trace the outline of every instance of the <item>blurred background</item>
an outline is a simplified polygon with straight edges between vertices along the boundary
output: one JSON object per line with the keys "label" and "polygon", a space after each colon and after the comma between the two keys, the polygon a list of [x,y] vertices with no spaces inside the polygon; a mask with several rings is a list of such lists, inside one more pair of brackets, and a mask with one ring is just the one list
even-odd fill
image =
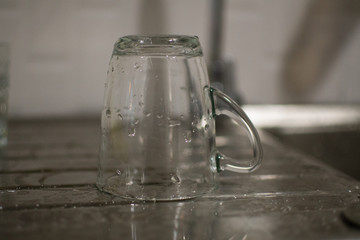
{"label": "blurred background", "polygon": [[10,73],[9,118],[20,118],[71,116],[100,114],[102,106],[104,85],[108,66],[114,42],[121,36],[132,34],[169,33],[198,35],[211,70],[220,68],[227,77],[233,80],[230,84],[234,94],[245,104],[289,104],[304,103],[349,104],[360,103],[360,23],[360,1],[356,0],[227,0],[223,1],[201,0],[101,0],[0,0],[0,42],[8,42],[10,46]]}

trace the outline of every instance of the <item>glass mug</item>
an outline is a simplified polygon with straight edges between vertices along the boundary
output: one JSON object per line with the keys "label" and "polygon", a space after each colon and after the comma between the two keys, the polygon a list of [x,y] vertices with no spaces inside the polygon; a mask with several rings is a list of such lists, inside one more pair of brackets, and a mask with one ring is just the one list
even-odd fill
{"label": "glass mug", "polygon": [[[216,188],[218,181],[218,173],[225,170],[243,173],[252,172],[260,166],[263,154],[259,136],[254,126],[238,104],[222,92],[210,87],[207,71],[200,44],[197,36],[165,35],[140,36],[135,35],[120,38],[115,44],[109,67],[105,90],[104,107],[102,112],[101,129],[101,137],[97,185],[100,190],[125,198],[149,201],[166,201],[188,199],[202,195]],[[217,150],[215,142],[215,117],[222,114],[227,115],[240,124],[244,125],[248,133],[253,149],[253,160],[236,160],[223,155]]]}

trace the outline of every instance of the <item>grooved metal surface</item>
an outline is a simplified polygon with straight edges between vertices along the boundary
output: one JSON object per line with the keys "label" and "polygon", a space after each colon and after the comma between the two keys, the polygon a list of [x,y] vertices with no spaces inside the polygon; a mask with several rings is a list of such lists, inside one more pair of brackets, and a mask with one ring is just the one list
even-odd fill
{"label": "grooved metal surface", "polygon": [[[8,148],[2,154],[0,164],[0,239],[241,239],[360,239],[360,230],[344,221],[343,213],[349,207],[359,204],[360,183],[309,156],[281,144],[269,135],[260,131],[265,155],[262,167],[256,172],[249,174],[240,174],[225,172],[220,173],[220,187],[213,192],[193,200],[169,202],[133,202],[99,192],[95,186],[100,124],[97,120],[87,119],[65,119],[61,120],[18,121],[10,122]],[[252,154],[245,135],[230,128],[218,127],[217,143],[220,150],[234,157],[246,157]]]}

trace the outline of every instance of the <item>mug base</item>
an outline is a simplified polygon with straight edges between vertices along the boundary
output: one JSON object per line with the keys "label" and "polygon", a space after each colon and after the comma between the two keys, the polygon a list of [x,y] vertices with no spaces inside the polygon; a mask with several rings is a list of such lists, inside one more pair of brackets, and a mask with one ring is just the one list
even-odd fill
{"label": "mug base", "polygon": [[177,201],[191,199],[202,196],[203,195],[214,190],[215,186],[212,184],[205,182],[199,182],[191,180],[184,180],[179,182],[173,183],[156,183],[156,182],[144,184],[138,183],[126,184],[121,181],[121,179],[115,176],[108,178],[104,186],[97,185],[100,190],[122,198],[130,200],[151,201]]}

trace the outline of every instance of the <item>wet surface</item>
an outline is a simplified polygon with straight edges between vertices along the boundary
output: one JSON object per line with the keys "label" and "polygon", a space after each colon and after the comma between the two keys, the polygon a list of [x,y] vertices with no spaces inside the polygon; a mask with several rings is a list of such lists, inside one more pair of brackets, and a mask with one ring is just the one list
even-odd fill
{"label": "wet surface", "polygon": [[[99,192],[95,186],[97,171],[97,156],[99,137],[99,121],[82,119],[55,121],[20,121],[10,123],[8,150],[2,154],[0,165],[0,235],[2,239],[92,239],[330,239],[353,239],[360,238],[360,232],[358,228],[351,226],[344,220],[344,212],[353,212],[347,209],[358,209],[360,190],[360,183],[313,158],[287,147],[265,133],[261,133],[265,155],[262,167],[252,174],[220,173],[220,187],[213,192],[192,200],[171,202],[133,202]],[[217,142],[223,152],[232,157],[250,157],[251,152],[245,135],[230,128],[219,127]]]}

